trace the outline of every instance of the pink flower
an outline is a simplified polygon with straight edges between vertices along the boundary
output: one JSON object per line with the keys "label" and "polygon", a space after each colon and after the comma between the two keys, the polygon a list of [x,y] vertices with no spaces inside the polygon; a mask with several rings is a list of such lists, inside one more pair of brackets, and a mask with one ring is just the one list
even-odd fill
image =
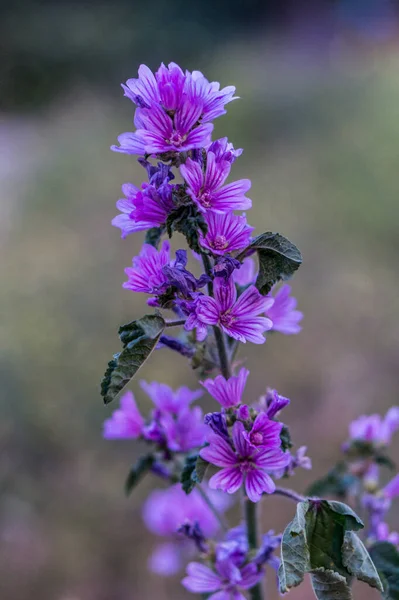
{"label": "pink flower", "polygon": [[224,160],[217,161],[214,152],[208,152],[207,157],[206,171],[204,173],[200,164],[189,158],[180,168],[181,175],[188,185],[188,192],[194,201],[202,212],[211,211],[219,213],[230,212],[236,210],[245,210],[251,208],[252,204],[251,200],[244,195],[251,188],[251,182],[247,179],[239,180],[229,184],[223,185],[230,171],[231,163]]}
{"label": "pink flower", "polygon": [[273,324],[269,318],[258,316],[270,308],[273,302],[272,298],[262,296],[254,286],[248,287],[237,300],[237,291],[232,277],[226,282],[221,278],[214,279],[214,291],[215,297],[203,296],[199,297],[196,306],[196,316],[200,322],[210,325],[217,325],[228,335],[244,343],[248,341],[258,344],[264,343],[265,339],[263,334],[272,328]]}
{"label": "pink flower", "polygon": [[194,401],[200,398],[203,394],[203,390],[191,390],[185,386],[180,387],[175,391],[169,386],[165,384],[157,382],[147,383],[145,380],[140,382],[141,387],[147,394],[155,405],[159,410],[173,414],[176,414],[190,405]]}
{"label": "pink flower", "polygon": [[213,464],[221,468],[209,481],[209,486],[213,489],[220,489],[230,494],[234,493],[244,484],[247,495],[252,502],[258,502],[263,493],[274,493],[275,485],[268,472],[278,471],[286,466],[290,460],[290,453],[284,453],[281,448],[281,441],[272,435],[267,441],[267,445],[261,448],[253,448],[244,437],[245,429],[242,422],[237,421],[233,426],[232,432],[234,448],[220,436],[212,432],[208,437],[209,446],[203,448],[200,452],[201,457]]}
{"label": "pink flower", "polygon": [[144,244],[139,255],[133,258],[133,267],[126,268],[125,272],[129,280],[123,283],[123,288],[138,292],[142,292],[150,294],[159,294],[168,282],[167,275],[163,272],[163,267],[171,264],[170,255],[170,242],[165,239],[159,251],[150,244]]}
{"label": "pink flower", "polygon": [[246,257],[240,267],[233,272],[233,278],[236,284],[243,287],[254,284],[256,279],[256,268],[254,260],[250,257]]}
{"label": "pink flower", "polygon": [[238,376],[233,376],[226,380],[222,375],[218,375],[215,379],[208,379],[203,382],[200,382],[214,399],[218,401],[225,409],[240,404],[242,396],[246,383],[247,378],[249,374],[249,370],[242,368],[239,372]]}
{"label": "pink flower", "polygon": [[122,439],[137,438],[141,435],[144,424],[144,420],[139,411],[132,391],[128,391],[120,397],[120,408],[115,411],[109,419],[104,422],[104,431],[103,435],[105,439]]}
{"label": "pink flower", "polygon": [[216,571],[207,566],[197,562],[192,562],[187,565],[187,576],[182,580],[182,584],[185,588],[194,593],[211,593],[208,600],[246,600],[240,591],[252,588],[264,575],[263,571],[254,563],[249,563],[241,568],[235,565],[233,560],[232,559],[218,560],[215,565]]}
{"label": "pink flower", "polygon": [[245,216],[237,216],[232,213],[219,214],[208,212],[205,218],[208,228],[207,234],[204,236],[200,231],[200,242],[202,246],[210,250],[213,254],[222,255],[243,248],[249,244],[251,232],[255,229],[249,226]]}
{"label": "pink flower", "polygon": [[291,288],[289,285],[283,285],[278,291],[274,297],[274,303],[267,311],[267,315],[273,322],[272,330],[280,332],[287,335],[300,333],[301,327],[299,324],[303,317],[303,313],[297,310],[296,309],[297,301],[294,297],[290,296]]}

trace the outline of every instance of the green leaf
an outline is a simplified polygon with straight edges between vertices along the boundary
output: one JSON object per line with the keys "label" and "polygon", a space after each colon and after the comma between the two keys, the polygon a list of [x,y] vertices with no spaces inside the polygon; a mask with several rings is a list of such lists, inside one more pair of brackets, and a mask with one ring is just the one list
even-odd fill
{"label": "green leaf", "polygon": [[146,231],[145,239],[145,243],[148,244],[152,245],[153,247],[158,248],[161,239],[163,234],[165,231],[165,227],[154,227]]}
{"label": "green leaf", "polygon": [[330,495],[334,495],[341,499],[345,499],[349,490],[357,480],[355,476],[348,472],[346,463],[341,462],[331,469],[327,475],[314,482],[307,490],[307,495],[309,496],[324,497]]}
{"label": "green leaf", "polygon": [[259,260],[259,273],[256,282],[257,289],[264,295],[268,294],[272,287],[276,282],[290,278],[302,263],[302,256],[298,248],[290,241],[278,233],[267,232],[255,238],[248,247],[237,256],[237,260],[242,260],[254,251],[257,251]]}
{"label": "green leaf", "polygon": [[381,581],[376,568],[368,552],[359,537],[352,531],[345,531],[344,540],[342,548],[342,557],[343,563],[351,575],[373,587],[381,591],[383,590]]}
{"label": "green leaf", "polygon": [[384,587],[383,597],[387,600],[399,600],[399,553],[396,547],[392,544],[388,542],[377,542],[370,547],[370,555],[381,577]]}
{"label": "green leaf", "polygon": [[174,210],[169,213],[166,223],[167,230],[169,237],[172,237],[174,231],[182,233],[185,237],[190,248],[198,253],[203,252],[203,248],[200,247],[199,240],[199,230],[205,235],[207,232],[207,225],[203,215],[199,212],[194,204],[190,200],[190,204],[183,204],[179,206]]}
{"label": "green leaf", "polygon": [[101,384],[101,394],[106,404],[112,401],[115,397],[125,386],[137,372],[150,355],[156,346],[162,333],[165,328],[165,323],[162,317],[157,315],[147,315],[147,316],[120,327],[119,332],[120,338],[123,345],[123,349],[119,354],[115,354],[113,358],[109,363]]}
{"label": "green leaf", "polygon": [[317,598],[320,600],[329,600],[333,599],[338,600],[352,600],[352,595],[350,587],[348,585],[347,581],[344,577],[333,571],[321,568],[313,570],[311,580],[313,589]]}
{"label": "green leaf", "polygon": [[139,458],[139,459],[136,463],[131,469],[126,480],[125,485],[125,491],[126,495],[129,495],[133,489],[135,487],[148,471],[150,471],[155,459],[152,453]]}
{"label": "green leaf", "polygon": [[188,494],[192,491],[197,483],[201,483],[208,467],[209,463],[203,459],[197,454],[193,455],[189,455],[186,459],[186,461],[182,471],[181,478],[182,487],[184,491]]}
{"label": "green leaf", "polygon": [[283,426],[280,433],[281,447],[284,452],[289,449],[293,447],[292,439],[290,433],[289,428],[285,425],[283,425]]}
{"label": "green leaf", "polygon": [[298,504],[295,518],[284,531],[281,549],[281,562],[279,573],[280,590],[283,594],[301,583],[306,573],[311,573],[315,594],[319,600],[333,600],[337,598],[351,599],[350,587],[353,576],[381,590],[381,582],[366,549],[354,532],[362,528],[363,523],[350,507],[339,502],[310,499]]}

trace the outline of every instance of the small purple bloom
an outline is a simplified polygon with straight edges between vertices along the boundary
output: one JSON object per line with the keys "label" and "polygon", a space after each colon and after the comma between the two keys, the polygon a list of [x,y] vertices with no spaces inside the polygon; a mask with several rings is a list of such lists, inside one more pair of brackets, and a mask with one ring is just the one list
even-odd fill
{"label": "small purple bloom", "polygon": [[144,420],[139,411],[132,391],[128,391],[120,397],[120,408],[114,411],[111,417],[104,422],[104,431],[103,435],[105,439],[121,439],[138,438],[142,433],[144,424]]}
{"label": "small purple bloom", "polygon": [[239,149],[235,150],[232,143],[229,143],[227,136],[214,141],[206,148],[207,152],[213,152],[217,161],[227,161],[232,163],[242,154],[243,150]]}
{"label": "small purple bloom", "polygon": [[174,452],[186,452],[194,448],[202,446],[205,441],[206,433],[207,428],[203,421],[203,414],[200,407],[195,407],[191,409],[187,408],[182,410],[175,416],[168,413],[163,414],[159,419],[159,423],[166,441],[167,448]]}
{"label": "small purple bloom", "polygon": [[206,338],[208,331],[207,325],[200,320],[197,315],[197,309],[201,296],[197,295],[192,301],[181,300],[177,299],[176,304],[182,312],[187,318],[184,327],[185,330],[188,331],[196,330],[196,338],[198,341],[202,341]]}
{"label": "small purple bloom", "polygon": [[212,271],[215,278],[216,277],[223,277],[225,281],[229,280],[234,271],[240,267],[240,262],[230,256],[218,256],[215,261],[215,263]]}
{"label": "small purple bloom", "polygon": [[227,408],[240,404],[242,396],[246,383],[250,371],[242,367],[237,376],[233,376],[226,380],[222,375],[218,375],[215,379],[208,379],[199,383],[201,383],[212,397],[220,403],[222,407]]}
{"label": "small purple bloom", "polygon": [[384,522],[380,522],[376,529],[376,537],[377,541],[386,541],[391,543],[396,546],[399,546],[399,533],[394,531],[390,531],[388,524]]}
{"label": "small purple bloom", "polygon": [[238,269],[234,271],[233,275],[233,279],[237,285],[244,287],[254,284],[256,279],[256,268],[254,260],[250,257],[246,257]]}
{"label": "small purple bloom", "polygon": [[389,499],[391,500],[399,495],[399,473],[383,488],[382,492],[385,498]]}
{"label": "small purple bloom", "polygon": [[275,550],[278,549],[281,543],[282,535],[275,535],[274,530],[270,530],[267,534],[263,535],[262,539],[262,543],[258,553],[257,554],[255,560],[260,565],[264,564],[268,564],[277,571],[280,564],[280,559],[274,555]]}
{"label": "small purple bloom", "polygon": [[126,198],[118,200],[116,204],[121,213],[112,220],[112,225],[121,229],[121,237],[123,238],[132,233],[163,225],[165,222],[169,213],[174,207],[172,196],[172,186],[168,184],[164,184],[158,188],[147,183],[143,183],[141,190],[129,182],[122,186],[122,190]]}
{"label": "small purple bloom", "polygon": [[176,254],[176,258],[173,265],[164,265],[163,272],[168,281],[169,284],[174,287],[184,296],[190,298],[193,292],[205,286],[211,279],[205,274],[201,275],[199,279],[198,279],[190,272],[185,268],[187,264],[187,254],[185,250],[177,250]]}
{"label": "small purple bloom", "polygon": [[180,167],[181,174],[188,186],[188,192],[198,207],[202,212],[211,211],[219,213],[230,212],[236,210],[245,210],[251,208],[252,204],[251,200],[244,195],[251,188],[251,182],[247,179],[239,180],[229,184],[223,185],[230,171],[231,165],[228,161],[217,161],[213,152],[208,152],[207,158],[206,170],[204,174],[200,164],[189,158],[184,165]]}
{"label": "small purple bloom", "polygon": [[165,239],[159,251],[150,244],[144,244],[139,255],[133,258],[133,267],[126,268],[125,272],[128,277],[128,281],[123,283],[123,288],[138,292],[142,292],[150,294],[160,294],[168,284],[168,278],[164,271],[164,267],[170,264],[170,242]]}
{"label": "small purple bloom", "polygon": [[241,404],[243,405],[240,405],[236,412],[236,416],[238,420],[245,422],[245,421],[249,421],[250,417],[250,412],[249,407],[245,404]]}
{"label": "small purple bloom", "polygon": [[230,440],[227,427],[225,414],[221,413],[216,412],[212,413],[205,414],[204,421],[205,425],[207,425],[211,428],[213,432],[222,437],[230,443]]}
{"label": "small purple bloom", "polygon": [[175,414],[186,408],[194,401],[200,398],[203,394],[203,390],[191,390],[185,386],[180,387],[175,391],[167,385],[162,383],[157,382],[147,383],[145,380],[140,382],[141,387],[147,394],[158,409],[164,412]]}
{"label": "small purple bloom", "polygon": [[204,236],[200,231],[200,242],[202,246],[208,249],[214,254],[221,255],[243,248],[249,244],[251,233],[255,228],[248,226],[246,216],[237,216],[232,213],[217,214],[217,213],[208,212],[205,217],[208,228],[207,234]]}
{"label": "small purple bloom", "polygon": [[217,325],[228,335],[244,343],[248,341],[258,344],[265,343],[264,333],[272,328],[272,320],[259,315],[267,310],[273,303],[273,299],[262,296],[255,286],[249,286],[237,300],[237,291],[233,279],[226,282],[217,277],[214,281],[214,291],[215,297],[205,296],[199,297],[196,307],[196,316],[202,323],[210,325]]}
{"label": "small purple bloom", "polygon": [[175,575],[182,568],[182,564],[184,560],[184,555],[186,548],[182,545],[172,541],[170,542],[158,544],[149,558],[148,565],[149,570],[158,575],[165,577]]}
{"label": "small purple bloom", "polygon": [[263,493],[273,493],[276,486],[268,473],[284,468],[290,459],[290,455],[282,451],[280,439],[271,437],[267,446],[260,448],[253,448],[244,437],[245,429],[242,422],[237,421],[233,426],[232,433],[235,451],[223,438],[211,432],[207,439],[209,445],[200,451],[201,457],[213,464],[222,468],[209,480],[209,486],[213,489],[220,489],[230,494],[234,493],[244,484],[247,495],[252,502],[258,502]]}
{"label": "small purple bloom", "polygon": [[349,435],[352,440],[359,440],[374,443],[380,445],[387,445],[390,443],[392,436],[399,428],[399,407],[394,406],[390,408],[384,418],[377,414],[369,415],[368,416],[364,415],[353,421],[352,422],[349,427]]}
{"label": "small purple bloom", "polygon": [[281,445],[280,435],[283,425],[282,423],[268,419],[270,418],[263,412],[258,414],[254,422],[250,431],[244,430],[242,435],[252,449],[261,449],[265,447],[277,446]]}
{"label": "small purple bloom", "polygon": [[300,333],[301,328],[299,324],[303,317],[303,313],[297,310],[296,309],[297,301],[294,297],[290,296],[291,287],[285,283],[278,291],[275,295],[273,305],[268,309],[266,314],[273,322],[272,331],[278,331],[287,335]]}
{"label": "small purple bloom", "polygon": [[273,389],[268,389],[265,397],[261,397],[261,404],[269,418],[273,418],[283,409],[290,404],[290,400],[282,395],[279,395],[277,391]]}
{"label": "small purple bloom", "polygon": [[224,560],[217,560],[215,566],[215,572],[209,567],[197,562],[192,562],[187,565],[187,575],[182,581],[182,585],[188,590],[194,593],[212,593],[208,600],[246,600],[239,590],[244,590],[252,588],[263,576],[263,570],[253,563],[249,563],[240,569],[236,566],[232,560],[228,559]]}

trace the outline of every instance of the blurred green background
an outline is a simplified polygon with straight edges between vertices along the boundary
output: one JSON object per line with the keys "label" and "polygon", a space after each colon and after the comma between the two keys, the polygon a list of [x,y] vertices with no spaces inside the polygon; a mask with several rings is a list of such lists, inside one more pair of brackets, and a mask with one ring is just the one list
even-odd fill
{"label": "blurred green background", "polygon": [[[140,449],[136,443],[102,441],[102,423],[114,407],[104,408],[98,388],[106,363],[119,346],[117,326],[144,313],[146,299],[122,289],[123,271],[142,244],[141,234],[120,241],[119,231],[110,225],[123,181],[142,182],[143,172],[130,157],[109,152],[119,133],[130,130],[134,107],[123,96],[118,83],[136,75],[138,65],[144,61],[155,70],[161,61],[176,60],[183,68],[203,70],[209,79],[236,85],[240,100],[228,106],[228,114],[216,122],[215,136],[227,136],[246,152],[234,166],[234,178],[251,177],[254,208],[249,217],[259,232],[275,229],[293,240],[303,252],[305,262],[293,281],[293,290],[305,315],[302,334],[292,337],[273,335],[263,347],[247,348],[251,370],[247,398],[255,399],[269,384],[293,400],[285,416],[298,445],[307,443],[315,470],[295,475],[291,485],[301,490],[336,460],[350,420],[362,413],[383,412],[398,401],[399,313],[398,255],[399,251],[399,40],[397,3],[384,0],[299,2],[205,1],[197,3],[155,1],[148,3],[119,0],[112,2],[22,2],[0,7],[1,87],[1,259],[0,580],[0,600],[81,600],[182,599],[192,597],[173,579],[168,581],[146,573],[147,556],[156,542],[140,521],[140,503],[156,482],[148,478],[131,498],[125,499],[122,487],[128,468]],[[141,372],[142,378],[196,386],[196,377],[180,357],[163,353],[154,356]],[[294,511],[285,499],[264,501],[263,528],[281,530]],[[306,585],[291,593],[292,599],[309,598]],[[136,382],[131,386],[144,410],[146,401]],[[365,586],[357,591],[365,598],[378,597]],[[270,598],[277,598],[272,572],[269,577]],[[399,510],[393,511],[391,525],[399,529]]]}

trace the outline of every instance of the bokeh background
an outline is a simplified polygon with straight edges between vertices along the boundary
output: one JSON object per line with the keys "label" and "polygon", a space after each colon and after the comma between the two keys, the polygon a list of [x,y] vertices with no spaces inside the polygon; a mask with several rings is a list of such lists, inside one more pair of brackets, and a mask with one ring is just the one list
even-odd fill
{"label": "bokeh background", "polygon": [[[228,115],[216,121],[216,136],[227,136],[246,152],[234,166],[234,178],[251,177],[254,206],[250,219],[259,232],[276,229],[294,241],[303,251],[304,263],[292,283],[305,317],[300,336],[272,335],[264,347],[247,348],[252,371],[247,394],[255,399],[269,384],[293,400],[285,415],[297,444],[307,443],[314,465],[313,473],[298,473],[291,484],[301,490],[336,461],[350,420],[361,413],[382,412],[398,401],[399,309],[398,253],[399,249],[399,54],[398,3],[391,0],[267,1],[205,0],[201,2],[112,0],[90,2],[21,0],[0,7],[1,91],[1,179],[0,518],[0,596],[2,600],[117,600],[189,598],[176,579],[165,580],[146,573],[147,558],[156,541],[140,521],[140,503],[156,482],[149,477],[131,498],[125,498],[122,487],[127,470],[139,451],[136,443],[102,441],[102,422],[113,409],[103,407],[98,385],[107,362],[119,346],[117,326],[144,313],[146,300],[121,288],[124,272],[143,240],[140,233],[121,242],[118,230],[110,226],[122,182],[143,180],[134,158],[109,152],[119,133],[130,129],[134,106],[121,95],[120,82],[134,76],[142,61],[154,68],[173,59],[185,68],[203,70],[210,79],[236,85],[241,99],[228,106]],[[196,386],[196,376],[177,355],[156,354],[142,370],[142,378]],[[285,499],[264,501],[263,528],[281,530],[294,511]],[[290,593],[294,599],[311,597],[307,586]],[[131,386],[144,410],[146,401],[136,381]],[[270,598],[276,598],[274,575],[269,575]],[[364,586],[357,591],[370,599],[378,596]],[[392,511],[392,526],[399,527],[399,512]]]}

